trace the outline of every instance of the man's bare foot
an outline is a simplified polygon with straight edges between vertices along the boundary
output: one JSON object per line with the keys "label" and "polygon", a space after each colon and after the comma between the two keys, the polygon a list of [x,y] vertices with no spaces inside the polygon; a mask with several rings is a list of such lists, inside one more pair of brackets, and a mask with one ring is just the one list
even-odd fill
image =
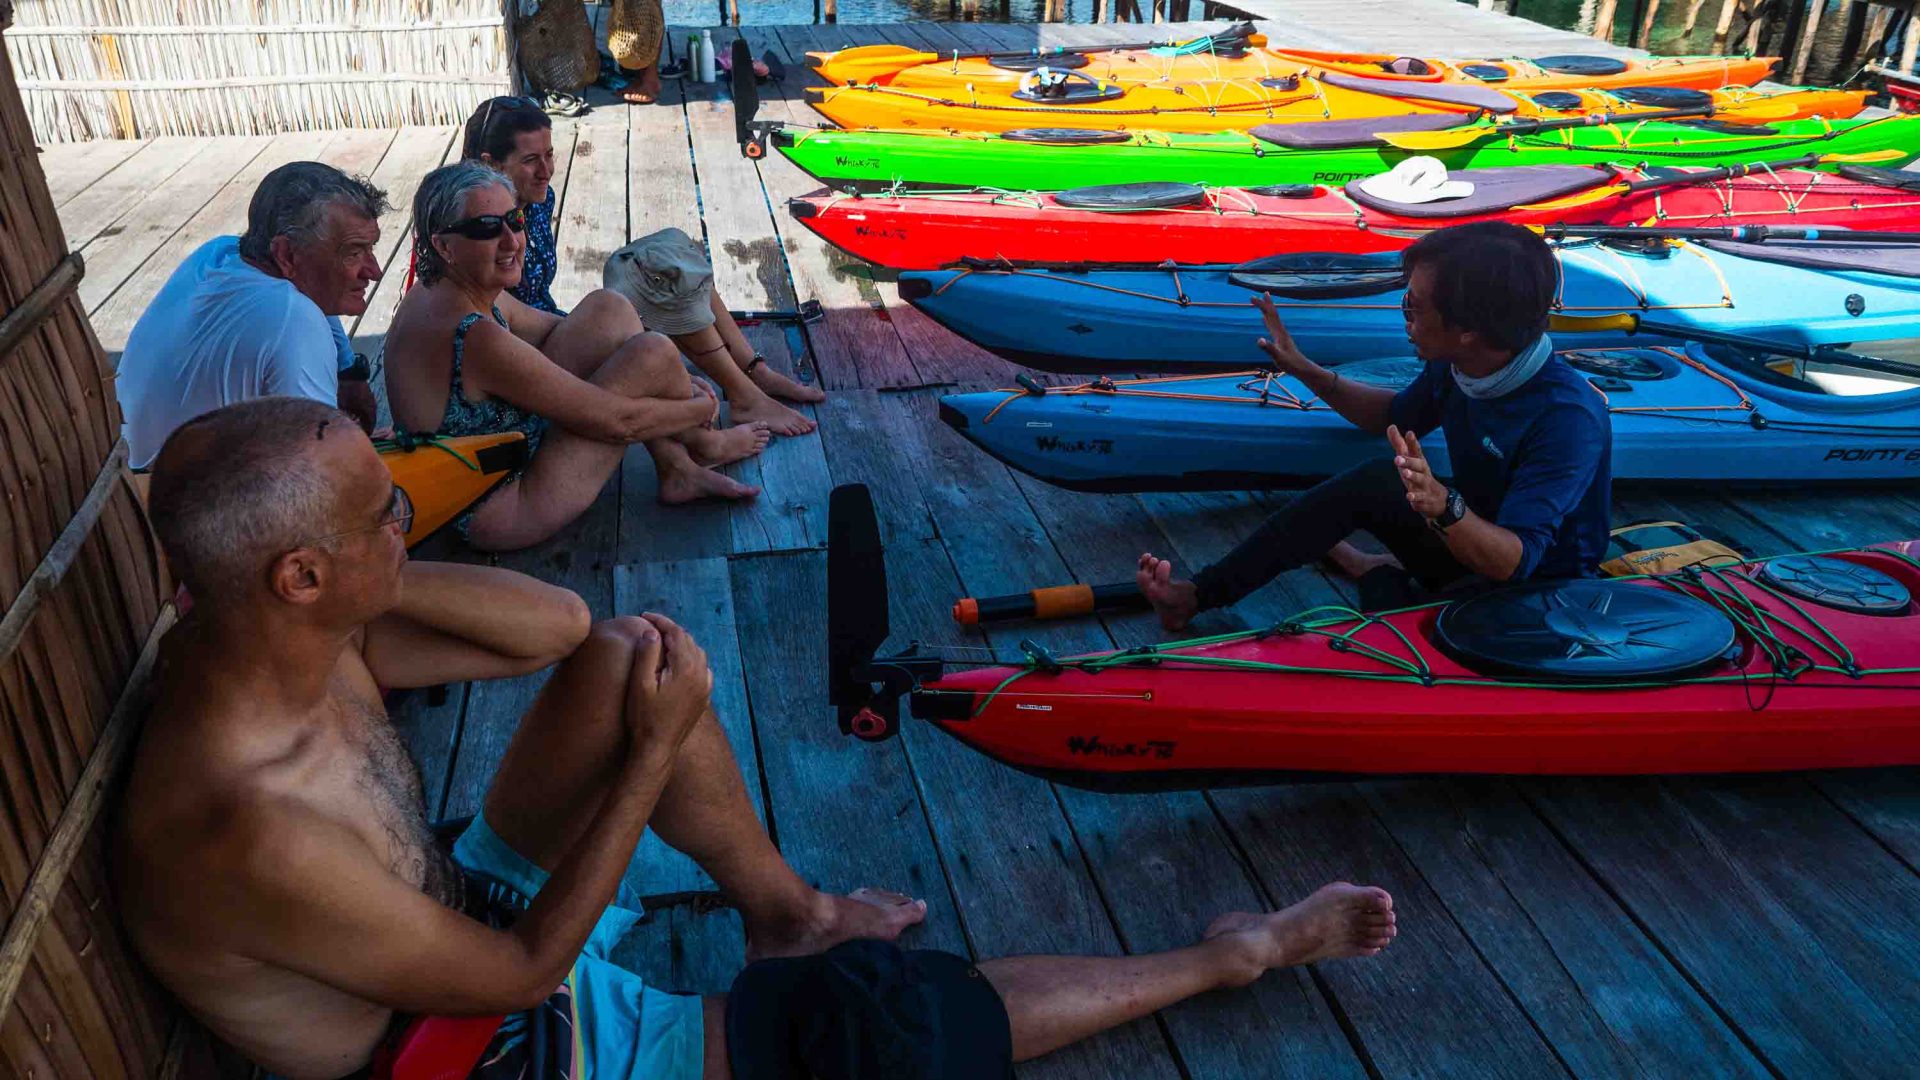
{"label": "man's bare foot", "polygon": [[674,471],[659,478],[657,499],[663,504],[676,505],[711,498],[738,500],[757,496],[761,489],[757,486],[745,484],[707,468],[696,467]]}
{"label": "man's bare foot", "polygon": [[1326,557],[1331,562],[1349,578],[1357,580],[1372,570],[1384,567],[1404,568],[1398,559],[1390,553],[1376,554],[1366,552],[1343,540],[1330,549]]}
{"label": "man's bare foot", "polygon": [[836,945],[852,939],[893,940],[907,927],[925,920],[926,903],[900,894],[872,888],[861,888],[843,897],[815,892],[811,912],[798,923],[780,927],[748,928],[747,961],[777,957],[807,955],[826,951]]}
{"label": "man's bare foot", "polygon": [[1164,629],[1174,631],[1184,629],[1199,610],[1196,588],[1191,581],[1173,581],[1171,563],[1146,552],[1140,558],[1136,571],[1136,584],[1159,616]]}
{"label": "man's bare foot", "polygon": [[764,450],[770,441],[772,433],[770,426],[763,421],[747,421],[743,419],[733,426],[723,429],[696,428],[683,433],[680,438],[697,463],[708,467],[730,464],[758,454]]}
{"label": "man's bare foot", "polygon": [[730,418],[736,424],[759,422],[769,427],[774,435],[793,436],[809,434],[818,427],[815,421],[763,393],[756,390],[752,400],[729,400]]}
{"label": "man's bare foot", "polygon": [[825,400],[827,394],[819,388],[802,384],[762,362],[753,366],[748,375],[757,387],[771,396],[788,401],[803,403],[817,403]]}
{"label": "man's bare foot", "polygon": [[1263,914],[1238,912],[1221,915],[1207,929],[1202,940],[1219,943],[1227,953],[1222,976],[1224,986],[1245,986],[1270,970],[1333,959],[1372,956],[1387,946],[1397,934],[1391,896],[1381,888],[1337,882],[1322,887],[1305,899],[1281,911]]}

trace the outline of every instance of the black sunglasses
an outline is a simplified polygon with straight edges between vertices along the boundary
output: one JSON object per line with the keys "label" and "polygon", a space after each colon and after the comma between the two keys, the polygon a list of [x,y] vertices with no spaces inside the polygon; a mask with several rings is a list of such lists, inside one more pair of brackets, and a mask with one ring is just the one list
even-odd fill
{"label": "black sunglasses", "polygon": [[526,230],[526,217],[524,208],[517,207],[504,214],[481,215],[456,221],[438,230],[438,234],[456,234],[471,240],[492,240],[498,238],[504,229],[509,229],[518,235]]}

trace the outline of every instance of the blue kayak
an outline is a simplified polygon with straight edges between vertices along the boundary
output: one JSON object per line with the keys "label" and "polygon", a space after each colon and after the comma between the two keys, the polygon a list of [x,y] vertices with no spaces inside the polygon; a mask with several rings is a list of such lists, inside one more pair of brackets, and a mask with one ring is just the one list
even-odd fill
{"label": "blue kayak", "polygon": [[[1289,376],[1243,372],[1140,380],[1103,380],[1034,393],[1018,389],[946,396],[939,407],[943,420],[1007,465],[1059,486],[1090,491],[1171,491],[1304,486],[1385,451],[1384,438],[1353,427]],[[1691,346],[1560,351],[1608,400],[1614,440],[1612,467],[1616,480],[1725,483],[1876,482],[1920,479],[1920,365],[1912,380],[1870,383],[1888,391],[1848,396],[1821,392],[1819,380],[1842,384],[1849,377],[1839,369],[1818,370],[1811,382],[1730,349]],[[1347,376],[1395,389],[1413,381],[1422,362],[1410,358],[1357,361],[1340,369]],[[1443,437],[1438,432],[1423,442],[1440,473],[1450,472]]]}
{"label": "blue kayak", "polygon": [[[1296,343],[1308,357],[1329,364],[1404,353],[1409,349],[1400,307],[1403,281],[1398,254],[1299,253],[1232,266],[1087,266],[1034,268],[979,265],[900,275],[900,294],[951,330],[993,352],[1043,370],[1081,373],[1235,371],[1268,363],[1255,343],[1264,331],[1250,298],[1264,291],[1273,296]],[[1627,242],[1567,242],[1556,247],[1563,274],[1558,312],[1576,317],[1638,312],[1659,322],[1809,345],[1860,343],[1920,335],[1920,247],[1895,244]],[[1593,349],[1642,344],[1620,332],[1594,332],[1568,340]]]}

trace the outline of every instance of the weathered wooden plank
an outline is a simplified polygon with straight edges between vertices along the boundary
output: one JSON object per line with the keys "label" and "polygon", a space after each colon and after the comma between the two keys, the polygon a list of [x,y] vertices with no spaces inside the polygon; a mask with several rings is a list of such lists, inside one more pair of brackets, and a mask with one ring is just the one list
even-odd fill
{"label": "weathered wooden plank", "polygon": [[1911,868],[1920,873],[1920,768],[1897,768],[1837,771],[1808,774],[1810,781],[1863,828]]}
{"label": "weathered wooden plank", "polygon": [[100,139],[81,142],[55,143],[37,147],[40,165],[56,208],[63,206],[147,146],[150,140],[120,140]]}
{"label": "weathered wooden plank", "polygon": [[[731,505],[732,550],[737,553],[764,552],[824,545],[826,505],[831,482],[820,431],[807,435],[775,438],[764,452],[725,470],[732,476],[762,488],[759,497]],[[795,366],[785,333],[775,325],[750,326],[743,330],[750,343],[776,367],[790,372]],[[795,406],[804,415],[817,419],[817,406]]]}
{"label": "weathered wooden plank", "polygon": [[715,285],[730,307],[738,309],[792,309],[795,294],[788,277],[785,252],[775,231],[765,192],[754,163],[740,154],[736,140],[732,101],[702,93],[688,100],[685,106],[695,168],[700,179],[704,220],[715,273]]}
{"label": "weathered wooden plank", "polygon": [[872,492],[883,539],[889,544],[906,540],[934,538],[937,534],[921,491],[927,475],[928,454],[923,409],[912,400],[916,394],[852,389],[835,391],[817,408],[823,445],[834,484],[866,483]]}
{"label": "weathered wooden plank", "polygon": [[628,107],[628,193],[629,239],[650,234],[664,228],[676,227],[697,238],[701,236],[700,197],[689,146],[682,80],[665,78],[659,103],[652,107]]}
{"label": "weathered wooden plank", "polygon": [[[59,218],[70,250],[83,252],[94,239],[137,208],[153,190],[215,144],[215,140],[184,137],[165,137],[145,142],[104,141],[78,144],[55,144],[55,148],[74,146],[99,146],[129,148],[138,151],[115,162],[110,170],[79,183],[80,178],[60,176],[59,162],[42,160],[50,186],[54,186],[56,198],[61,197],[59,187],[70,181],[76,186],[59,205]],[[114,162],[113,156],[102,156],[96,163]]]}
{"label": "weathered wooden plank", "polygon": [[[299,136],[247,136],[221,139],[196,156],[195,168],[177,170],[150,190],[117,221],[119,229],[110,236],[96,236],[87,249],[88,273],[78,292],[104,345],[110,352],[120,348],[133,319],[118,327],[120,309],[103,306],[125,281],[158,252],[167,269],[144,295],[138,296],[134,317],[188,251],[221,230],[208,231],[192,245],[170,245],[169,240],[182,232],[237,174],[249,177],[248,195],[262,173],[247,168],[265,151],[304,155],[316,152],[326,143],[326,133],[310,133]],[[275,164],[298,158],[275,156]],[[240,205],[243,223],[245,200]],[[177,247],[180,255],[168,258]]]}
{"label": "weathered wooden plank", "polygon": [[1396,781],[1363,784],[1363,794],[1486,962],[1500,977],[1573,1074],[1582,1076],[1765,1076],[1765,1068],[1719,1015],[1507,784],[1499,781]]}
{"label": "weathered wooden plank", "polygon": [[369,296],[368,309],[347,327],[357,350],[377,357],[403,291],[411,253],[411,202],[424,176],[458,153],[458,127],[419,127],[399,128],[390,146],[368,179],[387,194],[390,210],[379,219],[382,278]]}
{"label": "weathered wooden plank", "polygon": [[774,836],[789,864],[818,887],[840,891],[869,884],[896,889],[928,900],[927,925],[909,934],[910,945],[966,952],[965,938],[910,767],[900,743],[860,746],[839,731],[824,691],[825,635],[818,631],[826,603],[825,554],[801,551],[733,561],[735,611]]}
{"label": "weathered wooden plank", "polygon": [[621,107],[601,107],[574,121],[575,137],[566,185],[555,214],[557,271],[552,287],[553,298],[564,309],[569,309],[590,292],[601,287],[605,261],[629,240],[627,215],[628,195],[627,141],[630,124]]}
{"label": "weathered wooden plank", "polygon": [[1526,783],[1522,788],[1597,875],[1780,1075],[1894,1076],[1914,1059],[1912,987],[1889,987],[1884,973],[1898,969],[1914,946],[1914,876],[1854,825],[1793,779],[1725,780],[1566,780]]}

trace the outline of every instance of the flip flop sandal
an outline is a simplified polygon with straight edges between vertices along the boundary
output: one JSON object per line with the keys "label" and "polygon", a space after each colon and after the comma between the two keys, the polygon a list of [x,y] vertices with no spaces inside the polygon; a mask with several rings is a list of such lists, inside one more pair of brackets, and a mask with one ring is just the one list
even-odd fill
{"label": "flip flop sandal", "polygon": [[585,99],[576,94],[560,92],[547,92],[540,100],[540,106],[547,115],[570,118],[580,116],[589,110]]}

